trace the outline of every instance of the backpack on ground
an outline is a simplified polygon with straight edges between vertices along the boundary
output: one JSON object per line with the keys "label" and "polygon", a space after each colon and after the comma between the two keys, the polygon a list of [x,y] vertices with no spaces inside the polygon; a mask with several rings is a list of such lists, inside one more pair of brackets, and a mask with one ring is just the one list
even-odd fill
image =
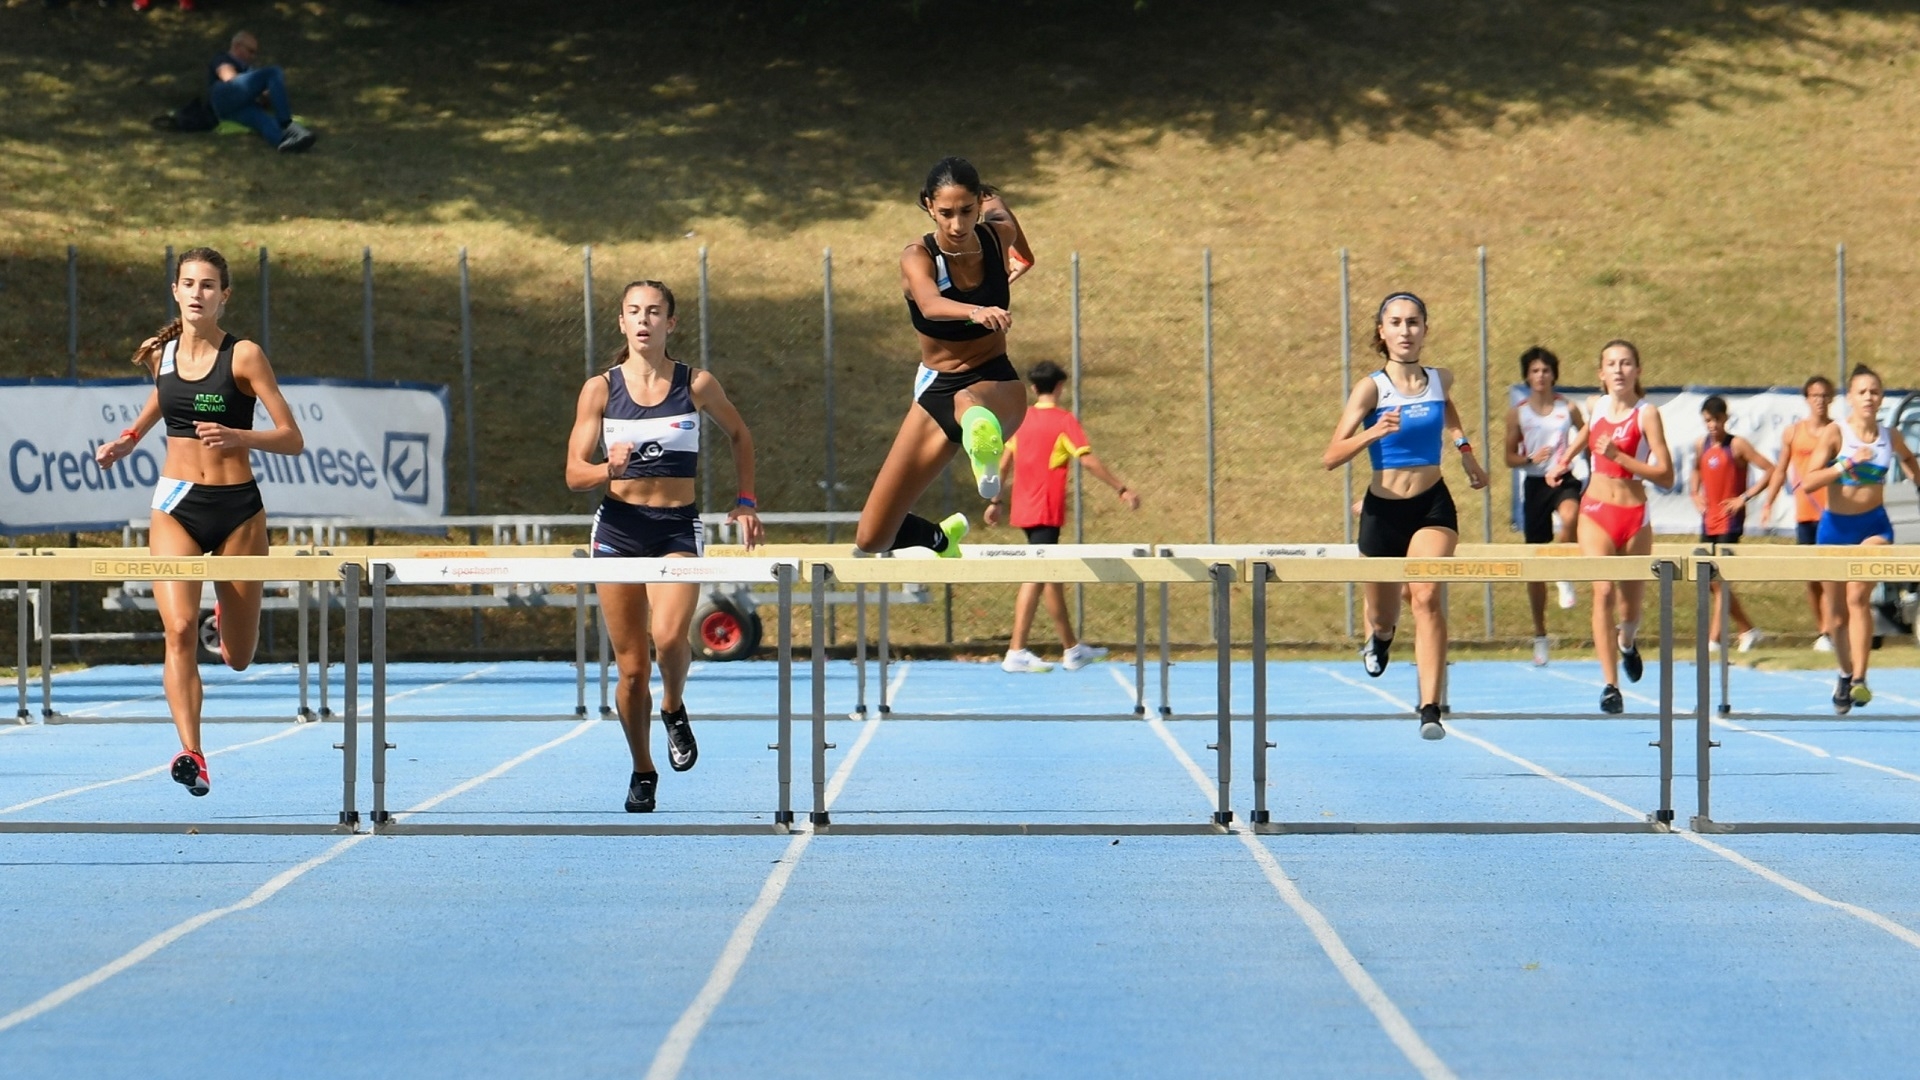
{"label": "backpack on ground", "polygon": [[178,109],[154,119],[151,124],[157,129],[184,132],[204,132],[213,130],[219,123],[219,119],[204,97],[196,96]]}

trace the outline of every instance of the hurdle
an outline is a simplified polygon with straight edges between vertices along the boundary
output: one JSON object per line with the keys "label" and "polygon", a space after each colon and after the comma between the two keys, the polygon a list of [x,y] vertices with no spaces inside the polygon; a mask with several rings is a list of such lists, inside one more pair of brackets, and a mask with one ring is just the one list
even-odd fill
{"label": "hurdle", "polygon": [[[1076,545],[996,558],[856,558],[816,559],[806,564],[813,608],[812,738],[811,743],[813,798],[809,821],[816,832],[855,835],[1175,835],[1225,833],[1233,821],[1231,794],[1231,589],[1242,571],[1240,562],[1176,556],[1142,556],[1121,554],[1079,554],[1084,548]],[[1214,595],[1215,638],[1219,644],[1217,738],[1208,748],[1216,753],[1218,794],[1210,820],[1202,822],[1142,823],[1041,823],[951,822],[916,824],[832,823],[826,803],[826,751],[834,747],[826,741],[824,598],[829,581],[886,586],[910,581],[968,584],[1007,584],[1033,582],[1134,585],[1139,606],[1147,584],[1210,584]]]}
{"label": "hurdle", "polygon": [[[789,558],[698,558],[629,559],[509,558],[375,559],[370,562],[372,637],[371,782],[373,790],[370,823],[377,833],[431,835],[755,835],[786,831],[793,819],[791,804],[792,750],[792,592],[800,561]],[[584,824],[418,823],[397,820],[386,807],[387,751],[398,748],[387,740],[385,693],[389,586],[516,584],[631,584],[653,582],[724,584],[763,581],[777,583],[779,595],[777,742],[768,748],[778,751],[778,790],[773,821],[764,824],[706,823],[588,823]]]}
{"label": "hurdle", "polygon": [[[1674,583],[1686,574],[1686,558],[1637,556],[1529,558],[1512,555],[1490,558],[1273,558],[1249,560],[1245,565],[1252,585],[1253,663],[1253,767],[1254,806],[1250,825],[1256,832],[1282,834],[1419,833],[1637,833],[1670,831],[1674,816],[1672,793],[1674,773],[1674,649],[1673,604]],[[1652,579],[1659,584],[1660,694],[1659,727],[1659,805],[1640,822],[1507,821],[1503,822],[1405,822],[1273,821],[1267,805],[1268,751],[1275,746],[1268,740],[1266,619],[1268,586],[1275,581],[1283,584],[1408,583],[1522,583],[1532,581],[1612,581]]]}
{"label": "hurdle", "polygon": [[[1742,554],[1732,547],[1694,561],[1692,567],[1700,612],[1709,610],[1711,581],[1762,583],[1821,581],[1842,582],[1905,580],[1920,577],[1920,546],[1865,545],[1859,546],[1752,548]],[[1712,750],[1721,747],[1712,737],[1709,701],[1708,624],[1704,617],[1698,620],[1696,647],[1699,655],[1699,702],[1695,720],[1697,811],[1689,823],[1693,831],[1704,833],[1920,834],[1920,822],[1723,821],[1711,817]],[[1741,714],[1743,719],[1813,719],[1797,714]],[[1873,720],[1916,719],[1910,716],[1875,714]]]}
{"label": "hurdle", "polygon": [[[62,553],[31,556],[11,563],[16,573],[31,572],[30,580],[41,581],[43,589],[52,582],[97,582],[113,580],[232,581],[328,581],[344,579],[346,594],[357,601],[363,569],[357,564],[310,556],[223,556],[170,557],[95,548],[93,554]],[[347,703],[342,742],[333,745],[342,752],[342,804],[334,823],[206,821],[156,822],[34,821],[0,821],[0,833],[326,834],[356,831],[359,819],[355,804],[357,757],[357,632],[348,635]],[[21,702],[24,710],[25,694],[23,682]]]}

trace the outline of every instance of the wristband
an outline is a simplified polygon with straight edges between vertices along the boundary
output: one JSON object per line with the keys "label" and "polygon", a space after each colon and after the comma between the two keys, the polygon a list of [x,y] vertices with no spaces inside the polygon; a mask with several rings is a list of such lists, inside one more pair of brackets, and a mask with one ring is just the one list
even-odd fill
{"label": "wristband", "polygon": [[737,498],[737,508],[757,509],[757,503],[753,496],[749,494],[740,494]]}
{"label": "wristband", "polygon": [[1456,441],[1454,445],[1459,452],[1464,455],[1472,452],[1472,444],[1467,440],[1463,438]]}
{"label": "wristband", "polygon": [[141,437],[138,430],[134,427],[130,427],[122,430],[120,434],[120,438],[128,438],[137,443]]}

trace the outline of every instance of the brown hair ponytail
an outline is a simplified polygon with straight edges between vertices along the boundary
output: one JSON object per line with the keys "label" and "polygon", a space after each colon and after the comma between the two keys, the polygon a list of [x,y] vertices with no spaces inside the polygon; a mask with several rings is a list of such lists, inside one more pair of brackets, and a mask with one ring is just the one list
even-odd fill
{"label": "brown hair ponytail", "polygon": [[155,370],[166,344],[179,338],[183,331],[183,322],[177,317],[158,330],[155,334],[138,348],[132,358],[132,364],[146,368],[151,375]]}

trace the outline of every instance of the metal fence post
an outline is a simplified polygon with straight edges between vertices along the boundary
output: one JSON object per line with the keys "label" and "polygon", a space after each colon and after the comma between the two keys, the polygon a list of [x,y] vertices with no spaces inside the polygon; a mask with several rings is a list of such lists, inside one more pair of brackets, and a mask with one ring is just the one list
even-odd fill
{"label": "metal fence post", "polygon": [[[467,249],[463,245],[459,250],[459,288],[462,386],[467,465],[467,513],[475,516],[478,512],[477,481],[477,440],[474,407],[473,342],[470,278]],[[483,645],[483,623],[481,610],[476,607],[472,613],[472,645],[477,649]],[[469,528],[469,543],[478,544],[478,529]],[[472,590],[477,593],[480,587],[475,585]]]}
{"label": "metal fence post", "polygon": [[270,275],[271,269],[269,249],[263,243],[259,250],[259,294],[260,304],[259,343],[261,350],[271,354],[270,297]]}
{"label": "metal fence post", "polygon": [[[1341,384],[1340,391],[1343,403],[1353,381],[1352,372],[1350,282],[1348,249],[1343,247],[1338,251],[1339,265]],[[1340,514],[1343,525],[1343,543],[1354,544],[1354,520],[1351,508],[1354,500],[1353,487],[1353,465],[1351,460],[1343,466],[1343,484]],[[1354,605],[1355,589],[1351,582],[1344,586],[1345,600],[1345,629],[1349,640],[1355,635]]]}
{"label": "metal fence post", "polygon": [[583,276],[583,369],[585,377],[591,378],[593,374],[595,354],[593,258],[591,245],[584,245],[582,270]]}
{"label": "metal fence post", "polygon": [[[708,248],[703,244],[699,250],[699,287],[698,298],[700,367],[702,371],[711,371],[709,321],[709,296]],[[700,506],[704,509],[714,506],[711,496],[711,464],[705,443],[706,418],[702,413],[699,430],[700,442],[699,466],[700,470]]]}
{"label": "metal fence post", "polygon": [[1846,245],[1842,242],[1836,246],[1835,266],[1836,291],[1837,385],[1844,388],[1847,384],[1848,347],[1847,330],[1847,290]]}
{"label": "metal fence post", "polygon": [[165,250],[166,307],[166,319],[172,319],[178,315],[178,307],[173,295],[173,290],[177,277],[177,261],[173,245],[168,245]]}
{"label": "metal fence post", "polygon": [[1216,463],[1214,361],[1213,333],[1213,289],[1210,248],[1204,248],[1203,254],[1203,360],[1205,391],[1205,419],[1207,504],[1206,543],[1217,543],[1216,514]]}
{"label": "metal fence post", "polygon": [[[1479,318],[1479,352],[1481,407],[1480,453],[1491,460],[1490,423],[1491,398],[1490,394],[1489,309],[1486,246],[1480,246],[1477,250]],[[1484,541],[1490,544],[1493,540],[1492,483],[1490,475],[1488,484],[1482,492]],[[1490,640],[1494,635],[1494,585],[1489,582],[1484,585],[1485,637]]]}
{"label": "metal fence post", "polygon": [[373,258],[370,246],[364,246],[362,264],[362,286],[363,316],[362,325],[364,377],[370,381],[375,377],[374,316],[375,305],[373,267]]}
{"label": "metal fence post", "polygon": [[[1076,250],[1071,256],[1070,327],[1071,334],[1070,361],[1070,382],[1071,406],[1073,413],[1083,424],[1081,387],[1082,373],[1081,300],[1080,255]],[[1083,472],[1079,457],[1073,458],[1073,489],[1074,543],[1085,544]],[[1086,633],[1085,587],[1083,583],[1075,583],[1075,626],[1083,637]]]}
{"label": "metal fence post", "polygon": [[[824,509],[830,514],[836,510],[835,474],[834,343],[832,252],[829,246],[823,252],[822,268],[824,325],[822,346],[823,350],[825,408],[824,458]],[[830,522],[827,526],[827,539],[830,544],[836,540],[836,526]]]}
{"label": "metal fence post", "polygon": [[76,245],[67,245],[67,304],[68,326],[68,378],[78,378],[79,326],[78,271],[77,249]]}

